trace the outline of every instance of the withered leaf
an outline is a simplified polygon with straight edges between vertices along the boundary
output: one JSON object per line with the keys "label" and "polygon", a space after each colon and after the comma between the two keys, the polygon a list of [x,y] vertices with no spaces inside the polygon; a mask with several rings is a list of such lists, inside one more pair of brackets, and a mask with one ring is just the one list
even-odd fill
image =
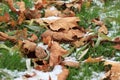
{"label": "withered leaf", "polygon": [[120,50],[120,44],[115,44],[117,45],[114,46],[112,47],[118,50]]}
{"label": "withered leaf", "polygon": [[49,62],[50,66],[53,66],[59,64],[61,61],[61,56],[67,54],[68,51],[63,49],[60,45],[60,44],[54,41],[53,41],[49,49],[50,53],[50,58]]}
{"label": "withered leaf", "polygon": [[5,0],[8,4],[8,5],[12,11],[17,13],[17,11],[15,7],[14,6],[13,0]]}
{"label": "withered leaf", "polygon": [[109,78],[111,80],[120,80],[120,63],[119,62],[111,61],[105,61],[104,65],[111,65],[112,66],[110,70],[105,74],[105,76],[106,74],[105,79]]}
{"label": "withered leaf", "polygon": [[61,41],[72,41],[76,39],[78,39],[84,36],[85,33],[78,29],[74,30],[70,30],[61,32],[56,32],[49,30],[45,31],[41,36],[42,36],[42,38],[49,36],[54,40]]}
{"label": "withered leaf", "polygon": [[93,63],[100,62],[104,60],[102,56],[96,58],[88,57],[89,58],[84,61],[88,63]]}
{"label": "withered leaf", "polygon": [[42,59],[43,59],[49,55],[45,52],[45,50],[39,46],[37,46],[35,50],[35,54],[37,58]]}
{"label": "withered leaf", "polygon": [[8,39],[8,35],[2,32],[0,32],[0,41],[3,41]]}
{"label": "withered leaf", "polygon": [[24,39],[22,48],[25,54],[28,54],[30,52],[34,52],[36,48],[37,44],[36,46],[36,43],[28,41],[29,40],[25,40]]}
{"label": "withered leaf", "polygon": [[77,22],[81,20],[77,17],[64,17],[66,18],[62,18],[55,21],[49,25],[50,29],[53,30],[57,31],[61,29],[68,30],[74,28],[72,27],[77,27],[78,26]]}
{"label": "withered leaf", "polygon": [[22,1],[18,2],[17,3],[17,4],[19,7],[20,12],[24,12],[26,10],[25,5],[26,4]]}
{"label": "withered leaf", "polygon": [[78,68],[80,64],[78,63],[80,62],[74,61],[63,61],[62,64],[68,66]]}
{"label": "withered leaf", "polygon": [[98,32],[106,34],[108,34],[108,30],[106,26],[105,25],[101,25],[101,26],[98,30]]}
{"label": "withered leaf", "polygon": [[69,74],[69,70],[64,68],[61,70],[63,70],[58,76],[58,80],[66,80]]}
{"label": "withered leaf", "polygon": [[53,8],[55,9],[51,9],[51,7],[45,10],[45,17],[56,16],[58,16],[62,13],[59,11],[54,7]]}
{"label": "withered leaf", "polygon": [[34,34],[32,34],[31,38],[27,39],[33,42],[34,42],[38,40],[38,37]]}
{"label": "withered leaf", "polygon": [[120,37],[116,37],[113,41],[113,42],[120,43]]}
{"label": "withered leaf", "polygon": [[2,16],[0,16],[0,22],[8,22],[10,19],[10,15],[7,13],[6,13]]}

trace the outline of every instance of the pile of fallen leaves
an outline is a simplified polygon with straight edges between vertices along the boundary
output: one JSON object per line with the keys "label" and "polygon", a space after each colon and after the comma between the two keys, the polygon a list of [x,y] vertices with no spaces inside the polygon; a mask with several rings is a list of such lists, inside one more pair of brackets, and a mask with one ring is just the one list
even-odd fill
{"label": "pile of fallen leaves", "polygon": [[[81,0],[73,0],[69,2],[53,0],[36,0],[34,3],[33,9],[27,8],[26,7],[25,2],[21,0],[21,1],[5,0],[5,3],[9,6],[10,10],[18,16],[17,20],[15,20],[11,17],[9,13],[6,13],[2,16],[0,16],[0,22],[4,22],[9,25],[11,30],[11,28],[16,31],[14,35],[8,35],[8,34],[4,32],[0,32],[0,41],[4,41],[8,40],[14,43],[15,43],[15,47],[19,49],[21,52],[22,56],[31,59],[33,64],[34,64],[34,69],[47,72],[47,71],[51,71],[56,65],[60,65],[63,67],[63,71],[58,76],[58,80],[66,80],[66,79],[69,74],[69,70],[64,66],[68,66],[78,68],[80,65],[78,61],[64,60],[66,59],[66,55],[68,55],[73,52],[68,51],[70,50],[66,50],[59,44],[63,43],[67,43],[76,48],[85,46],[84,50],[80,56],[77,56],[79,61],[80,59],[86,54],[89,49],[89,44],[93,47],[99,46],[100,43],[105,41],[109,41],[115,44],[114,48],[120,50],[120,38],[118,37],[114,39],[116,40],[112,40],[107,36],[108,32],[107,28],[104,23],[97,18],[92,20],[91,22],[95,24],[97,26],[99,26],[97,33],[93,32],[90,28],[86,29],[85,29],[81,26],[77,25],[80,20],[78,16],[77,18],[75,15],[76,10],[78,13],[81,9],[82,3],[85,1]],[[40,38],[34,33],[28,33],[28,32],[27,28],[25,28],[20,30],[16,27],[25,23],[26,23],[27,19],[37,24],[42,25],[46,28],[46,31],[41,34]],[[120,78],[119,77],[114,75],[115,74],[119,74],[120,70],[118,71],[115,70],[116,66],[116,63],[114,64],[110,63],[111,64],[112,64],[112,68],[107,73],[106,78],[110,78],[110,80],[114,80],[114,77]],[[106,61],[101,57],[95,58],[89,57],[88,59],[84,60],[84,62],[93,63],[97,62]],[[39,47],[38,44],[41,40],[47,48],[43,49],[40,45]],[[44,9],[44,14],[40,12]],[[47,19],[50,18],[52,15],[52,19]],[[108,63],[105,63],[106,66]],[[93,40],[97,39],[97,41]],[[15,6],[16,4],[17,8]]]}

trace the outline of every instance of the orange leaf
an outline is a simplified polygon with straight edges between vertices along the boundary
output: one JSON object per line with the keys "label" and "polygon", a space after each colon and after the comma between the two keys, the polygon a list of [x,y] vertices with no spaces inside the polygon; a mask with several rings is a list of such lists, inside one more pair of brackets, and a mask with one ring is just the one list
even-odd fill
{"label": "orange leaf", "polygon": [[69,70],[64,68],[62,72],[58,75],[58,80],[66,80],[69,74]]}
{"label": "orange leaf", "polygon": [[89,57],[89,58],[85,60],[85,62],[90,63],[100,62],[103,61],[103,57],[102,56],[100,57],[95,58]]}

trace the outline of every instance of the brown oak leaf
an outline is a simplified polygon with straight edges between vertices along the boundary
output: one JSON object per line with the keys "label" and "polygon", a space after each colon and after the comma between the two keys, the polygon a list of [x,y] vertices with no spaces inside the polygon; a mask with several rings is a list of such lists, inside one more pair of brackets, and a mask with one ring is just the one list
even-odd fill
{"label": "brown oak leaf", "polygon": [[103,80],[105,79],[109,80],[107,79],[112,80],[120,80],[120,62],[110,61],[105,61],[104,65],[111,65],[111,69],[110,70],[106,72],[105,77]]}
{"label": "brown oak leaf", "polygon": [[74,30],[75,29],[61,32],[56,32],[49,30],[45,31],[41,36],[43,38],[49,36],[54,40],[61,41],[72,41],[76,39],[78,39],[84,36],[85,33],[78,29]]}
{"label": "brown oak leaf", "polygon": [[37,44],[36,46],[36,43],[28,41],[29,40],[24,40],[22,45],[22,49],[24,53],[25,54],[29,54],[29,52],[34,52],[36,48]]}
{"label": "brown oak leaf", "polygon": [[64,17],[66,18],[61,18],[49,24],[50,29],[56,31],[61,30],[59,29],[68,30],[78,26],[77,22],[81,20],[77,17]]}
{"label": "brown oak leaf", "polygon": [[63,49],[60,45],[60,44],[54,41],[53,41],[50,47],[49,48],[50,54],[50,58],[49,62],[50,66],[54,66],[61,63],[61,56],[67,54],[68,52],[68,51]]}
{"label": "brown oak leaf", "polygon": [[66,80],[69,74],[69,70],[65,68],[63,68],[62,71],[58,76],[58,80]]}

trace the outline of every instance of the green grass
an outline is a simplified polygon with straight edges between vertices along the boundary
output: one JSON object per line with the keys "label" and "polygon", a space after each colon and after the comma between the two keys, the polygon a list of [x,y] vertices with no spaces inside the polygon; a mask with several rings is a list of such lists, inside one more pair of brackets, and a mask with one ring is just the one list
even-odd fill
{"label": "green grass", "polygon": [[0,68],[4,69],[5,68],[9,69],[10,70],[16,70],[20,71],[25,69],[26,68],[25,61],[21,59],[23,58],[21,57],[19,52],[17,51],[12,50],[12,52],[7,49],[3,48],[0,48]]}

